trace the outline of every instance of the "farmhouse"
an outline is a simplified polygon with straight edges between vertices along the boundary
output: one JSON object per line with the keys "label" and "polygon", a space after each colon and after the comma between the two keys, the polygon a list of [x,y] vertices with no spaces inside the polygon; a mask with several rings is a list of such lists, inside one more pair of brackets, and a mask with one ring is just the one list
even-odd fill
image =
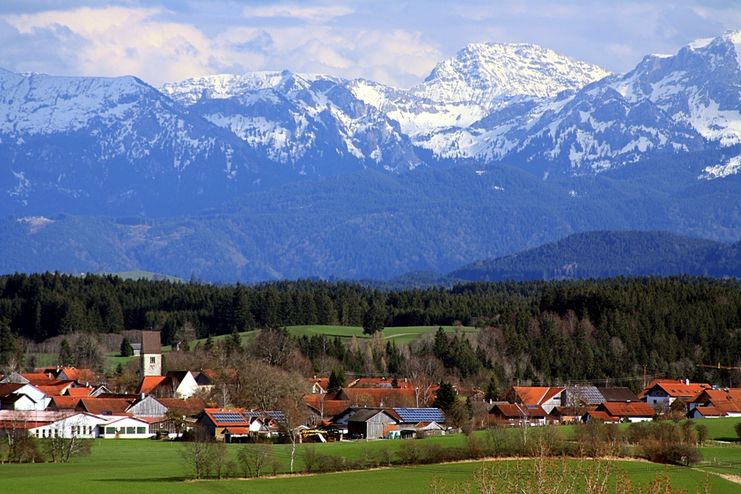
{"label": "farmhouse", "polygon": [[511,403],[517,403],[528,406],[540,406],[547,414],[554,408],[558,406],[563,406],[562,395],[566,388],[562,387],[544,387],[522,386],[512,386],[506,394],[507,401]]}
{"label": "farmhouse", "polygon": [[679,399],[687,403],[691,402],[702,392],[707,389],[712,389],[711,385],[704,383],[690,383],[689,380],[680,380],[661,379],[652,381],[640,394],[639,398],[643,400],[655,409],[667,409],[675,400]]}
{"label": "farmhouse", "polygon": [[501,424],[516,425],[529,425],[538,426],[546,424],[548,415],[544,409],[539,405],[525,405],[518,403],[496,403],[489,412],[490,421]]}
{"label": "farmhouse", "polygon": [[647,404],[643,402],[624,403],[620,402],[606,402],[599,405],[589,416],[593,419],[601,420],[605,422],[640,422],[652,420],[655,414],[655,410]]}
{"label": "farmhouse", "polygon": [[46,409],[52,399],[36,386],[26,383],[6,383],[0,385],[0,409],[35,411],[41,411]]}
{"label": "farmhouse", "polygon": [[741,388],[726,388],[722,389],[707,389],[703,391],[696,397],[692,401],[689,405],[690,410],[689,414],[691,418],[707,418],[724,416],[733,417],[741,417]]}
{"label": "farmhouse", "polygon": [[133,417],[123,416],[111,417],[106,423],[99,425],[99,437],[106,439],[142,439],[152,437],[153,434],[149,431],[149,423],[145,420]]}

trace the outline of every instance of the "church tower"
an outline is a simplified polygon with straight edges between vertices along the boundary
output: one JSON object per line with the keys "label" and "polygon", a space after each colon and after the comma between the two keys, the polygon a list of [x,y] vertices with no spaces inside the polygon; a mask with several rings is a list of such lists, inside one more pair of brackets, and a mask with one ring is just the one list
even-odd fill
{"label": "church tower", "polygon": [[159,331],[142,331],[141,350],[140,354],[141,362],[141,372],[142,377],[151,376],[158,376],[162,375],[162,359],[160,333]]}

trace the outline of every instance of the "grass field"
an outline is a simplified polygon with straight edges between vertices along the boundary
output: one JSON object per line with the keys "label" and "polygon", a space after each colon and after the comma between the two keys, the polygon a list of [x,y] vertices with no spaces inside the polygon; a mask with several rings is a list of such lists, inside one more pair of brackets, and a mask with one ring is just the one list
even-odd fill
{"label": "grass field", "polygon": [[[305,493],[352,492],[356,494],[400,493],[411,494],[428,492],[431,480],[437,476],[451,483],[470,480],[473,472],[482,462],[476,462],[389,468],[369,471],[255,480],[235,480],[186,482],[187,470],[180,456],[181,445],[177,443],[129,440],[97,440],[90,457],[76,459],[70,464],[46,464],[0,465],[3,493],[30,493],[42,490],[46,494],[61,494],[71,492],[78,494],[129,494],[133,491],[147,494],[186,493]],[[634,482],[647,483],[659,473],[668,474],[675,486],[693,492],[705,479],[705,473],[696,469],[658,465],[642,462],[618,461],[613,464],[614,471],[627,473]],[[367,454],[368,448],[395,447],[402,441],[376,441],[333,444],[313,445],[323,453],[353,456]],[[729,494],[739,492],[739,486],[715,476],[709,476],[713,494]],[[462,443],[462,437],[434,438],[439,442],[452,445]],[[275,448],[275,453],[286,465],[288,450],[282,445]],[[229,445],[232,455],[240,445]],[[300,452],[297,468],[301,469]]]}
{"label": "grass field", "polygon": [[[354,336],[360,339],[365,339],[370,337],[364,334],[361,327],[324,325],[310,325],[306,326],[287,326],[289,333],[295,336],[308,336],[320,334],[326,335],[331,337],[338,336],[344,340],[348,340]],[[440,326],[411,326],[407,327],[395,327],[385,328],[383,332],[384,337],[399,344],[407,344],[426,334],[434,335]],[[105,369],[110,372],[114,371],[119,364],[126,366],[134,357],[120,357],[117,352],[106,355]],[[35,353],[36,367],[52,366],[56,364],[58,358],[57,354]],[[472,327],[466,327],[442,326],[446,332],[452,334],[458,332],[469,334],[475,334],[480,330]],[[243,345],[247,343],[258,334],[259,330],[240,333],[240,339]],[[197,345],[202,345],[206,342],[206,338],[194,340],[190,343],[191,349]],[[213,341],[217,342],[230,336],[230,335],[213,336]],[[171,352],[171,346],[162,346],[163,353]]]}
{"label": "grass field", "polygon": [[[295,336],[308,336],[320,334],[326,335],[331,337],[338,336],[344,339],[349,339],[354,336],[358,338],[369,338],[370,336],[364,334],[362,327],[309,325],[311,326],[291,326],[287,327],[288,331]],[[406,327],[388,327],[383,330],[383,335],[385,339],[394,341],[398,344],[407,344],[425,334],[434,334],[440,326],[408,326]],[[478,329],[471,327],[463,327],[459,328],[452,326],[442,326],[445,332],[450,333],[459,332],[473,334],[477,333]]]}

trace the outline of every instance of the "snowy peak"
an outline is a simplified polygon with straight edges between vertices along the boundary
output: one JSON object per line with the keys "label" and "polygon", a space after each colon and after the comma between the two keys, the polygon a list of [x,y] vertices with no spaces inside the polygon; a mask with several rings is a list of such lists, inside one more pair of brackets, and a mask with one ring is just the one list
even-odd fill
{"label": "snowy peak", "polygon": [[149,99],[157,100],[158,104],[167,106],[170,102],[155,89],[135,77],[129,76],[112,78],[96,77],[62,77],[43,74],[33,74],[25,76],[4,71],[0,76],[0,132],[14,135],[22,133],[39,134],[74,131],[83,128],[93,119],[101,119],[107,122],[117,122],[133,114],[136,109],[142,108],[143,102]]}
{"label": "snowy peak", "polygon": [[314,81],[326,79],[337,82],[342,79],[320,74],[298,74],[284,69],[284,71],[259,71],[240,74],[222,74],[198,77],[165,84],[160,88],[162,92],[177,101],[187,106],[193,105],[202,98],[211,99],[226,99],[242,95],[246,93],[263,90],[276,90],[283,93],[291,89],[305,89]]}
{"label": "snowy peak", "polygon": [[517,96],[552,97],[565,90],[576,90],[609,74],[604,69],[560,55],[553,51],[533,44],[516,44],[483,43],[468,45],[453,57],[438,63],[424,83],[411,89],[414,94],[441,102],[464,102],[487,103],[498,98]]}

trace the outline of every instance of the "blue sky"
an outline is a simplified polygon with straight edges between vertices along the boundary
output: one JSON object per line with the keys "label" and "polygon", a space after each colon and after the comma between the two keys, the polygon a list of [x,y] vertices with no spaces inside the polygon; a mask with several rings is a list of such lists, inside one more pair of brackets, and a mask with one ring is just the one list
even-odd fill
{"label": "blue sky", "polygon": [[215,73],[289,69],[300,72],[321,72],[348,77],[364,77],[405,88],[422,81],[437,62],[472,42],[528,42],[543,45],[565,55],[599,65],[613,72],[629,71],[646,53],[672,53],[696,38],[713,37],[731,29],[741,29],[741,0],[577,1],[539,0],[437,1],[283,1],[165,0],[161,1],[3,0],[0,4],[0,67],[19,72],[35,71],[61,75],[135,75],[155,85],[194,76]]}

